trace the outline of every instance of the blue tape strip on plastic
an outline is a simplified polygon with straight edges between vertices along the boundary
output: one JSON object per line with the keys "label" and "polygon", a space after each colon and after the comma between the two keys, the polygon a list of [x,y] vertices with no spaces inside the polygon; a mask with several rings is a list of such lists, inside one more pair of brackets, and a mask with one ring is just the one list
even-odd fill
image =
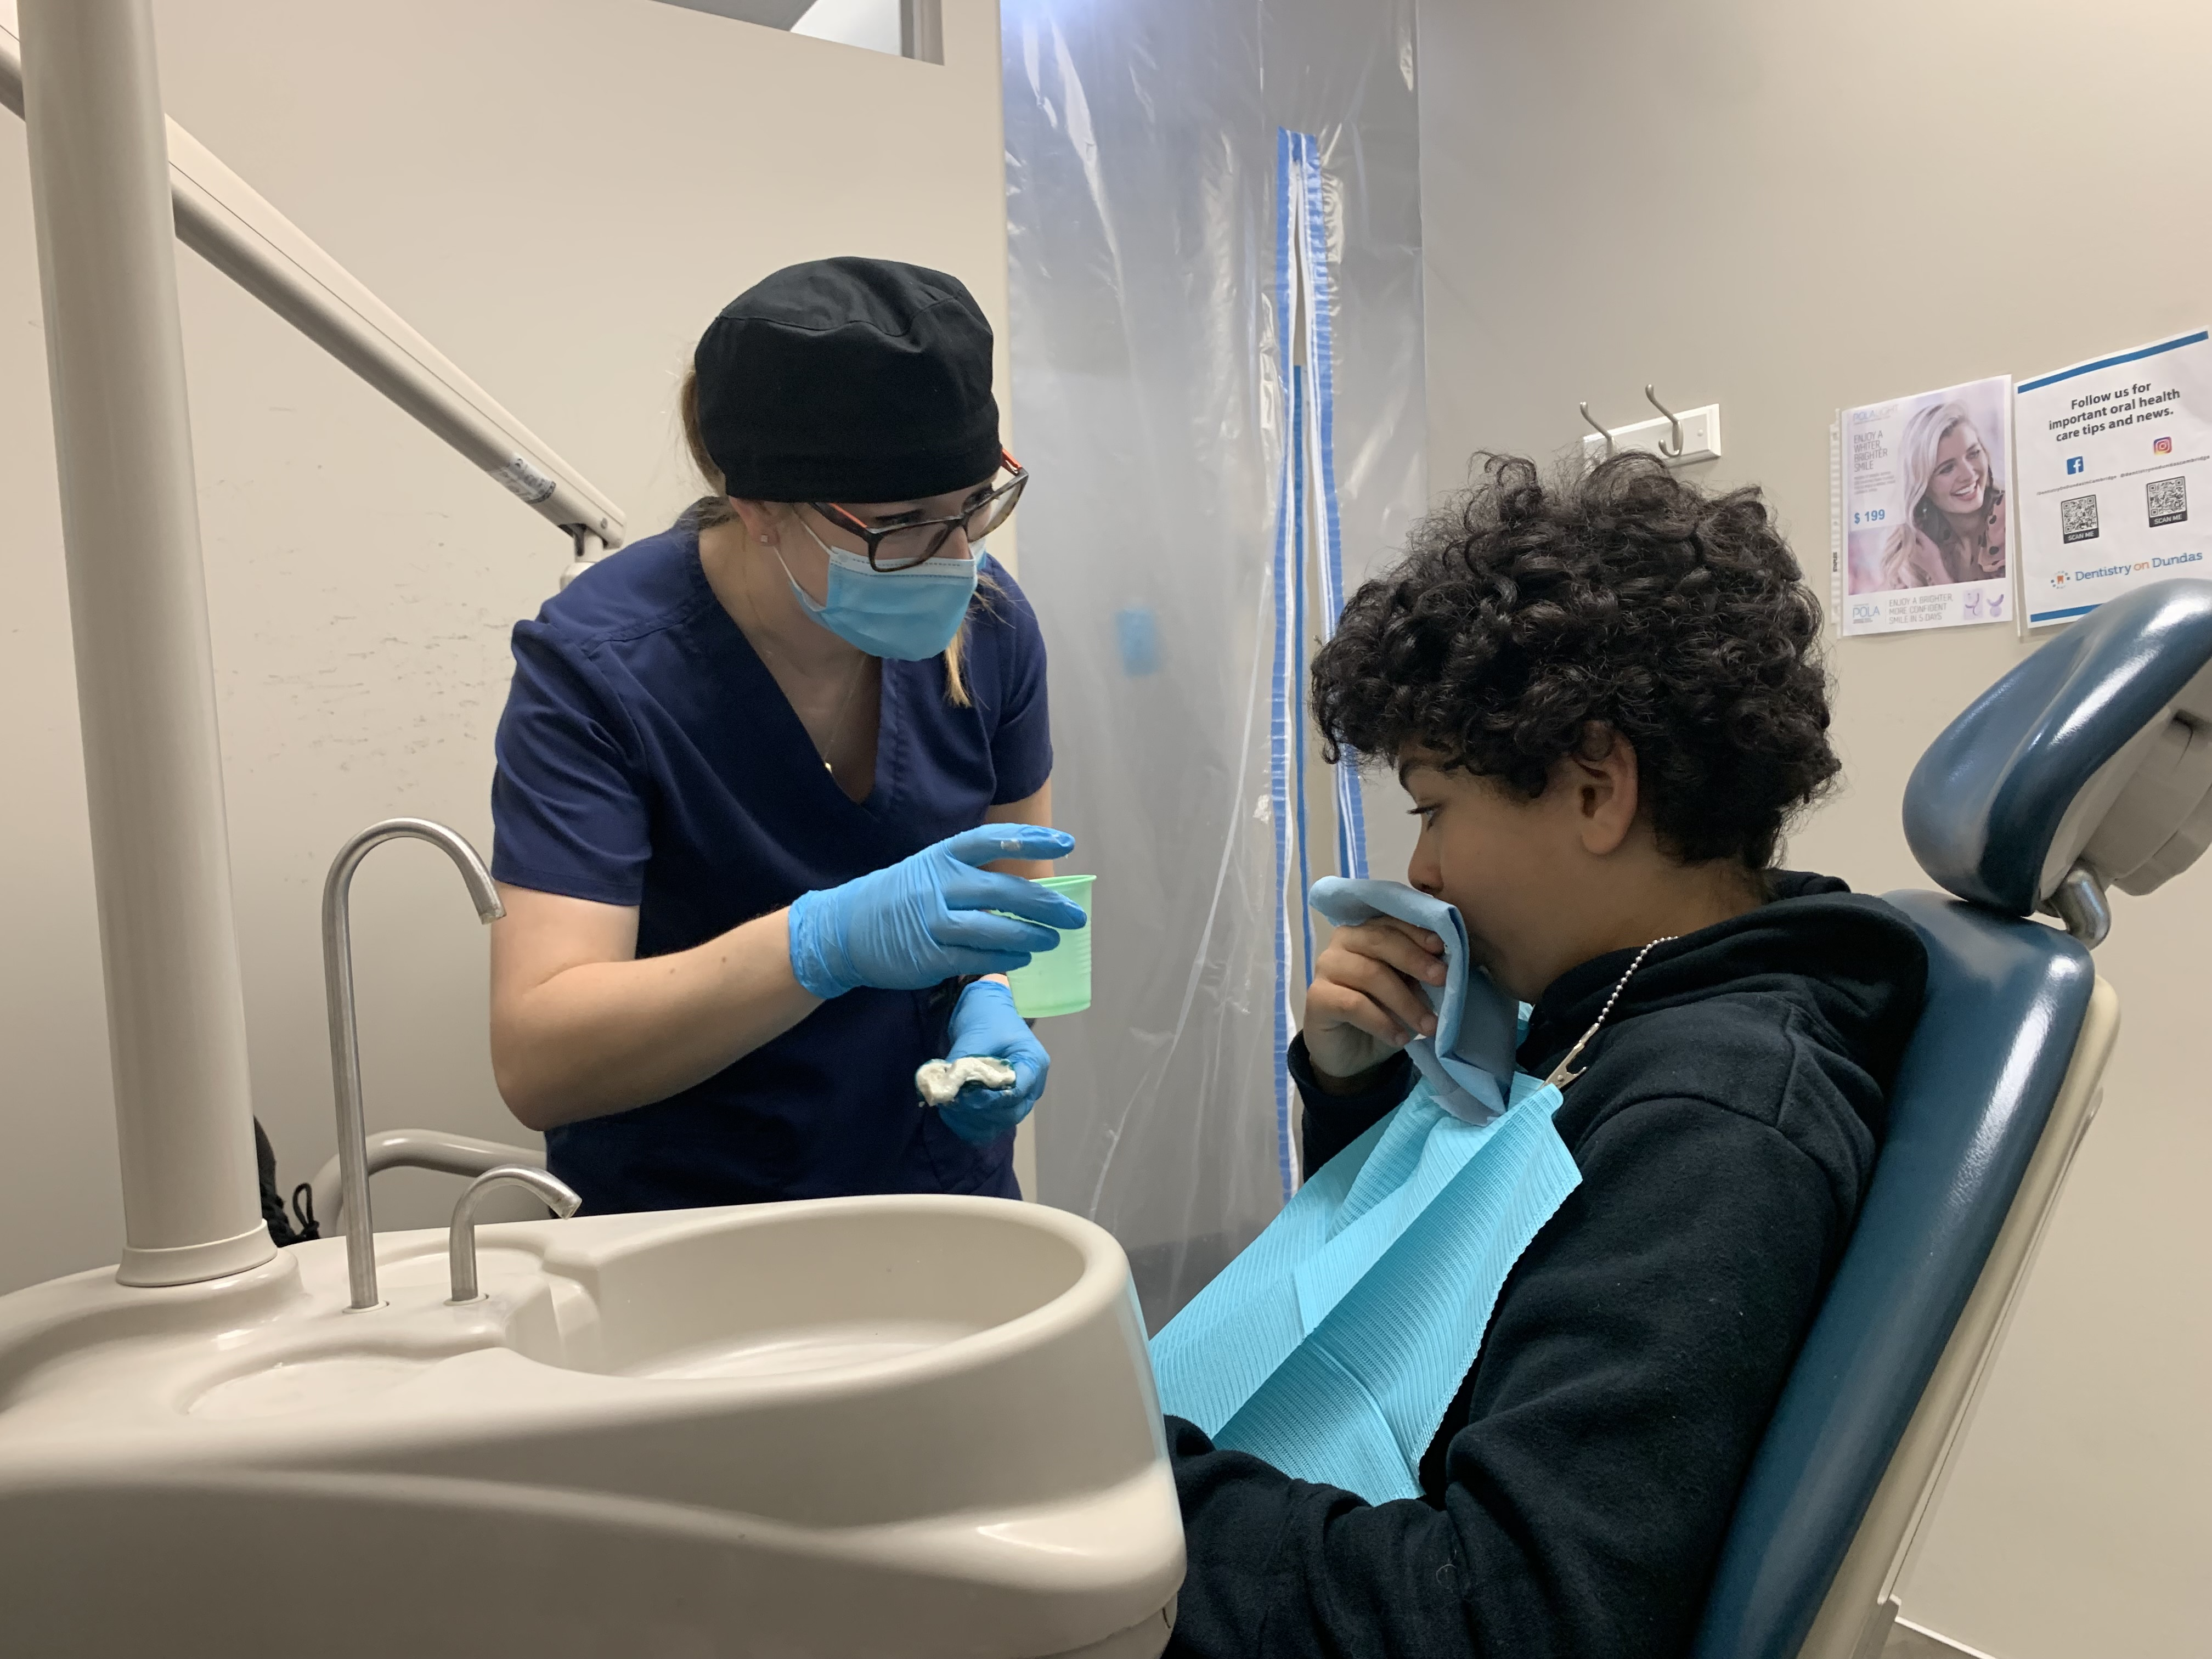
{"label": "blue tape strip on plastic", "polygon": [[1304,647],[1307,634],[1304,568],[1306,542],[1306,473],[1304,447],[1308,421],[1306,371],[1293,365],[1290,453],[1292,457],[1291,487],[1293,502],[1291,555],[1298,568],[1298,579],[1292,583],[1291,625],[1292,668],[1286,709],[1294,738],[1291,747],[1294,774],[1293,793],[1297,853],[1297,884],[1292,902],[1297,904],[1301,922],[1305,973],[1310,983],[1315,952],[1312,913],[1304,899],[1311,888],[1308,798],[1309,744],[1305,741],[1303,718],[1307,672]]}
{"label": "blue tape strip on plastic", "polygon": [[[1317,138],[1284,129],[1278,132],[1276,264],[1273,297],[1278,327],[1277,404],[1284,426],[1271,574],[1274,586],[1275,623],[1271,684],[1269,804],[1274,834],[1277,915],[1274,929],[1274,1085],[1279,1164],[1286,1200],[1297,1183],[1286,1059],[1291,1032],[1291,910],[1296,908],[1309,977],[1316,954],[1312,921],[1304,899],[1311,884],[1307,755],[1303,719],[1310,599],[1306,577],[1309,495],[1312,494],[1322,634],[1333,636],[1344,606],[1343,534],[1334,463],[1334,288],[1329,269],[1325,197]],[[1337,871],[1363,879],[1368,870],[1363,793],[1356,768],[1340,764],[1333,776]],[[1297,363],[1300,319],[1304,318],[1306,363]]]}
{"label": "blue tape strip on plastic", "polygon": [[[1341,524],[1334,460],[1333,344],[1334,289],[1328,263],[1328,234],[1318,142],[1314,135],[1301,134],[1293,138],[1303,166],[1305,270],[1310,282],[1306,299],[1310,318],[1310,371],[1314,385],[1317,483],[1320,495],[1321,570],[1328,631],[1333,635],[1345,603]],[[1368,874],[1362,793],[1357,768],[1343,764],[1335,769],[1340,873],[1358,879]]]}
{"label": "blue tape strip on plastic", "polygon": [[[1292,592],[1297,579],[1291,552],[1294,509],[1291,496],[1291,469],[1286,459],[1279,475],[1275,541],[1272,569],[1274,589],[1275,633],[1271,685],[1270,741],[1270,805],[1274,839],[1275,902],[1274,937],[1273,1081],[1279,1179],[1285,1203],[1297,1187],[1291,1132],[1291,1087],[1287,1070],[1291,1004],[1288,893],[1291,821],[1288,799],[1288,744],[1295,729],[1285,707]],[[1279,130],[1277,192],[1279,224],[1274,299],[1283,345],[1279,356],[1279,405],[1287,415],[1291,397],[1289,331],[1291,315],[1291,136]]]}

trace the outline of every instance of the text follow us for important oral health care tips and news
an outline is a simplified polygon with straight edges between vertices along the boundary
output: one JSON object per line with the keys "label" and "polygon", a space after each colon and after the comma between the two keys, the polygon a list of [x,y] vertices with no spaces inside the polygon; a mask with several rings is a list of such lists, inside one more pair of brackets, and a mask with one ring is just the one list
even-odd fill
{"label": "text follow us for important oral health care tips and news", "polygon": [[2212,338],[2202,330],[2022,381],[2016,390],[2023,611],[2029,627],[2064,623],[2142,584],[2179,576],[2212,576]]}

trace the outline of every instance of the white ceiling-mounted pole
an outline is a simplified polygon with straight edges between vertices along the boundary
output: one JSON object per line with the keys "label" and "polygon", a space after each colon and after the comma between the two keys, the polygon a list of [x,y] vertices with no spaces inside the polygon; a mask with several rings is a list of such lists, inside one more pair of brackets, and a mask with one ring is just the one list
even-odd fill
{"label": "white ceiling-mounted pole", "polygon": [[260,1218],[253,1158],[246,1048],[178,300],[169,171],[149,0],[21,0],[25,103],[119,1143],[126,1242],[118,1277],[129,1285],[194,1283],[258,1266],[276,1249]]}

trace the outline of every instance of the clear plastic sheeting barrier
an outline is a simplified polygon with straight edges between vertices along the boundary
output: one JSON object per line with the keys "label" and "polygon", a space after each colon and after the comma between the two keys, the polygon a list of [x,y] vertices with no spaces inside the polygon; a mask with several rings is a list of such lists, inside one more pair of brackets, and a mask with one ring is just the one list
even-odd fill
{"label": "clear plastic sheeting barrier", "polygon": [[[1015,445],[1034,477],[1022,509],[1022,573],[1053,653],[1055,817],[1079,840],[1067,867],[1098,875],[1093,1007],[1042,1029],[1055,1065],[1038,1128],[1041,1198],[1108,1226],[1129,1252],[1149,1324],[1158,1329],[1273,1216],[1285,1195],[1276,1107],[1275,955],[1280,904],[1269,741],[1278,585],[1272,576],[1292,415],[1281,390],[1307,383],[1309,335],[1277,299],[1281,135],[1311,135],[1326,243],[1334,372],[1333,466],[1346,584],[1399,548],[1426,496],[1413,0],[1266,0],[1235,6],[1152,0],[1004,0]],[[1312,875],[1335,868],[1340,793],[1323,766],[1308,766]],[[1308,611],[1298,641],[1307,658],[1332,618]],[[1292,1014],[1302,1000],[1306,951],[1291,946]]]}

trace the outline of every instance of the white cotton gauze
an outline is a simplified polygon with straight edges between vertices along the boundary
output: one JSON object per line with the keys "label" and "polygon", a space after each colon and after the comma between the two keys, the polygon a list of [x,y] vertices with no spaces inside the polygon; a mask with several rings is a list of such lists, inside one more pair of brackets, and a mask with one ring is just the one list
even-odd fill
{"label": "white cotton gauze", "polygon": [[1006,1062],[986,1056],[967,1056],[956,1060],[934,1060],[925,1062],[917,1071],[915,1081],[924,1103],[940,1109],[953,1103],[963,1086],[972,1082],[994,1091],[1010,1088],[1017,1082],[1015,1070]]}

